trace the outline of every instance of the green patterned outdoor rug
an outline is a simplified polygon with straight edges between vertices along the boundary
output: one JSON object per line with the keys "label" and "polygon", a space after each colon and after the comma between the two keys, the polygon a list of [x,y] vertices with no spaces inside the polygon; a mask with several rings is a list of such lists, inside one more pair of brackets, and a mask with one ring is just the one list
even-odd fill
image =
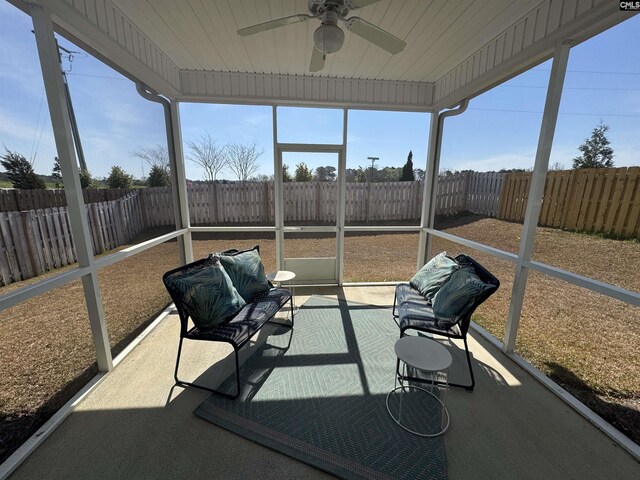
{"label": "green patterned outdoor rug", "polygon": [[[314,296],[302,306],[296,316],[294,330],[278,327],[263,346],[247,360],[241,371],[242,393],[238,399],[230,400],[213,394],[195,410],[197,416],[251,440],[342,478],[353,479],[447,479],[443,437],[428,438],[415,436],[400,428],[390,417],[385,406],[386,395],[393,388],[395,363],[394,344],[398,337],[398,329],[392,318],[390,309],[333,300]],[[419,422],[440,423],[438,412],[432,411],[424,396],[412,402],[412,394],[407,392],[403,396],[402,417]],[[220,387],[230,392],[235,388],[232,376]]]}

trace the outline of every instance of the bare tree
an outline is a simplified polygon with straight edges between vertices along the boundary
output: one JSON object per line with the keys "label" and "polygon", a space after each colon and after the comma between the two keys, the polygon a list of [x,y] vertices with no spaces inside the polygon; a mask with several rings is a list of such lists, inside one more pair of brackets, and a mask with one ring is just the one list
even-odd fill
{"label": "bare tree", "polygon": [[145,148],[141,148],[133,152],[133,155],[145,161],[151,167],[156,167],[160,168],[166,172],[169,172],[169,156],[167,147],[163,145],[158,144],[154,146]]}
{"label": "bare tree", "polygon": [[229,168],[234,172],[239,181],[243,182],[249,179],[259,168],[258,159],[263,153],[263,150],[259,150],[255,142],[249,145],[232,142],[226,146],[226,153]]}
{"label": "bare tree", "polygon": [[557,161],[550,165],[549,165],[548,169],[551,171],[557,171],[564,170],[565,168],[564,164],[563,164],[560,162]]}
{"label": "bare tree", "polygon": [[190,151],[189,160],[203,168],[205,172],[205,179],[211,182],[214,182],[218,173],[228,165],[228,161],[225,153],[226,147],[220,147],[216,144],[215,140],[211,138],[210,133],[202,136],[195,141],[190,141],[186,143]]}

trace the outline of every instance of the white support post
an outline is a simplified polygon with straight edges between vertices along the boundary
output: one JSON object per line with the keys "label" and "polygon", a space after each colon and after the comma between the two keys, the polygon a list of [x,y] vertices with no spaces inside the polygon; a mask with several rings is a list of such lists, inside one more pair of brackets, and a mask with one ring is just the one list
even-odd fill
{"label": "white support post", "polygon": [[186,233],[177,238],[180,260],[182,266],[193,258],[189,226],[188,197],[182,194],[180,188],[181,184],[185,185],[184,166],[180,128],[179,111],[176,104],[172,108],[172,103],[168,99],[154,91],[141,82],[136,82],[136,88],[140,96],[148,100],[160,104],[163,108],[163,112],[169,157],[170,179],[170,185],[172,196],[174,219],[176,230],[186,229]]}
{"label": "white support post", "polygon": [[459,115],[465,112],[470,101],[466,99],[458,104],[458,108],[452,109],[439,113],[432,113],[427,161],[423,199],[417,268],[421,268],[431,256],[431,249],[432,235],[425,229],[433,229],[435,216],[438,187],[439,170],[441,147],[445,118]]}
{"label": "white support post", "polygon": [[276,235],[276,270],[284,270],[284,229],[283,192],[282,158],[279,150],[277,138],[277,108],[274,104],[272,107],[273,131],[274,157],[274,207]]}
{"label": "white support post", "polygon": [[59,64],[57,46],[50,14],[45,6],[31,3],[29,6],[32,19],[41,68],[60,166],[62,172],[71,226],[77,253],[79,266],[89,268],[89,273],[82,277],[85,297],[99,371],[106,372],[113,369],[113,364],[98,280],[97,271],[93,255],[91,236],[79,176],[62,75]]}
{"label": "white support post", "polygon": [[514,281],[503,343],[503,350],[508,353],[514,351],[524,298],[529,268],[524,263],[531,260],[535,241],[536,230],[540,213],[551,151],[571,45],[567,42],[561,42],[556,47],[550,76],[542,121],[525,216],[515,273]]}
{"label": "white support post", "polygon": [[183,147],[179,106],[178,102],[170,101],[170,111],[173,139],[173,144],[175,155],[175,163],[173,176],[175,176],[178,202],[181,222],[181,228],[186,228],[187,231],[182,238],[182,253],[185,263],[189,263],[193,261],[193,252],[190,219],[189,203],[186,182],[186,178]]}
{"label": "white support post", "polygon": [[437,191],[437,185],[439,156],[438,152],[441,138],[439,138],[441,130],[438,128],[439,120],[439,116],[436,111],[431,114],[429,141],[425,171],[425,182],[423,192],[423,196],[418,250],[417,269],[420,269],[427,261],[430,256],[431,236],[426,230],[426,228],[433,228],[432,204],[436,197],[432,193]]}
{"label": "white support post", "polygon": [[343,132],[342,147],[338,162],[338,177],[337,230],[337,247],[336,251],[337,261],[337,273],[336,277],[339,285],[343,285],[344,275],[344,246],[346,206],[346,167],[347,143],[348,121],[348,108],[343,108]]}

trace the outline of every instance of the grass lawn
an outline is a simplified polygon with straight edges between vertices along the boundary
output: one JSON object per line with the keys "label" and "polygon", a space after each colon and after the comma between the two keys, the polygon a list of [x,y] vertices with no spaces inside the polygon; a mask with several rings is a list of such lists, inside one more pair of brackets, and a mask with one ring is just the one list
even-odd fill
{"label": "grass lawn", "polygon": [[[640,441],[640,309],[533,272],[529,277],[517,348],[518,352],[634,440]],[[95,374],[94,353],[80,280],[0,312],[0,462],[5,458]],[[173,240],[101,270],[99,275],[106,318],[113,352],[117,353],[170,302],[161,281],[161,274],[178,264],[177,243]],[[640,291],[640,249],[637,242],[613,240],[542,228],[538,232],[535,259],[635,291]],[[345,243],[345,281],[407,280],[415,273],[418,238],[417,233],[370,234],[348,234]],[[463,251],[472,255],[501,280],[501,289],[479,308],[473,319],[502,340],[510,299],[514,269],[512,263],[436,238],[433,253],[445,250],[454,255]],[[518,250],[520,225],[471,215],[442,219],[438,227],[450,233],[513,252]],[[200,258],[211,252],[231,248],[248,248],[259,243],[266,270],[275,270],[275,237],[273,233],[193,234],[194,256]],[[313,238],[288,238],[285,248],[286,257],[335,256],[335,237],[319,234]],[[1,295],[40,279],[30,280],[0,288]],[[145,233],[149,238],[163,232],[156,229]]]}

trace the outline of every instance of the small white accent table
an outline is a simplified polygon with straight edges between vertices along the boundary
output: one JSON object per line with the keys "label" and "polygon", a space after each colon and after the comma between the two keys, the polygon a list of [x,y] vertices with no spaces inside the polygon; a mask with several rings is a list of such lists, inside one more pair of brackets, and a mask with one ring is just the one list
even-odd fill
{"label": "small white accent table", "polygon": [[[394,389],[387,394],[386,401],[386,406],[389,414],[398,425],[412,434],[425,437],[433,437],[441,435],[446,431],[449,425],[450,418],[444,402],[432,390],[438,387],[435,383],[431,383],[431,391],[415,385],[405,385],[406,367],[409,366],[429,374],[433,380],[437,379],[438,374],[445,374],[448,382],[447,371],[452,362],[452,357],[446,348],[433,340],[418,336],[404,336],[395,343],[395,351],[397,358]],[[401,420],[402,406],[402,394],[409,390],[418,390],[426,393],[441,405],[441,427],[439,431],[432,433],[424,433],[413,430],[402,424]],[[400,390],[400,396],[397,418],[391,411],[389,404],[390,397]],[[402,374],[398,385],[398,374],[401,361],[403,365]],[[446,385],[444,391],[446,396]]]}
{"label": "small white accent table", "polygon": [[272,272],[266,275],[266,278],[271,282],[276,284],[280,287],[283,282],[288,282],[291,287],[293,310],[295,311],[296,307],[295,304],[295,285],[294,280],[296,276],[295,272],[283,270],[281,271]]}

